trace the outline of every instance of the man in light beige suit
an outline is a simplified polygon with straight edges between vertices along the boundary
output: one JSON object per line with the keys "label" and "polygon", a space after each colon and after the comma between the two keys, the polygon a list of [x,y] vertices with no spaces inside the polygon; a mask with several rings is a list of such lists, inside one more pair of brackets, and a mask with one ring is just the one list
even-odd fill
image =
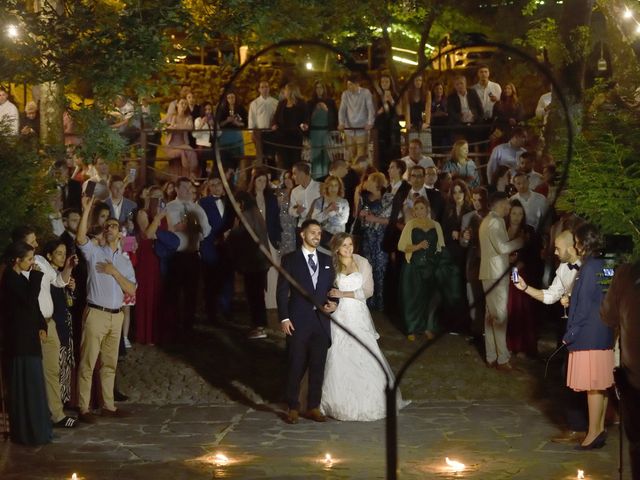
{"label": "man in light beige suit", "polygon": [[507,307],[509,283],[509,254],[523,246],[523,238],[509,240],[504,219],[508,215],[510,208],[508,197],[504,192],[496,192],[490,197],[489,206],[491,210],[483,220],[479,228],[479,237],[481,253],[481,261],[479,275],[486,295],[485,336],[486,360],[488,365],[503,370],[511,370],[510,357],[506,342],[507,320]]}

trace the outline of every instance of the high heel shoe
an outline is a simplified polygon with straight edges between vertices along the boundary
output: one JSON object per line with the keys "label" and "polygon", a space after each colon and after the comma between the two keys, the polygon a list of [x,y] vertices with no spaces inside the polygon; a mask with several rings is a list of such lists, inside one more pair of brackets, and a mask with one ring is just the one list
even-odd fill
{"label": "high heel shoe", "polygon": [[606,432],[604,429],[592,442],[586,445],[579,445],[575,447],[575,450],[585,450],[600,449],[605,445],[606,441]]}

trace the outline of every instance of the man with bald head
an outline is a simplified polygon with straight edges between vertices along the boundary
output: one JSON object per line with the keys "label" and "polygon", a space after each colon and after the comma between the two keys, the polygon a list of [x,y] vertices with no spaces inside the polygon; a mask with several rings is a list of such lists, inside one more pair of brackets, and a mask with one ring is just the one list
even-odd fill
{"label": "man with bald head", "polygon": [[529,286],[521,276],[519,282],[515,284],[517,288],[526,293],[537,300],[546,304],[552,304],[558,302],[564,296],[569,296],[580,267],[580,259],[574,247],[574,238],[571,230],[564,230],[555,238],[555,254],[561,262],[556,271],[556,275],[552,283],[547,289],[541,290]]}
{"label": "man with bald head", "polygon": [[[562,299],[563,307],[570,295],[581,265],[580,258],[574,246],[574,236],[570,230],[564,230],[555,238],[555,254],[561,262],[556,271],[556,275],[552,283],[547,289],[541,290],[529,286],[521,276],[515,284],[516,288],[526,293],[537,300],[549,305],[557,302]],[[568,388],[566,390],[565,406],[567,427],[560,435],[552,438],[553,443],[577,443],[582,441],[588,426],[587,421],[584,397]],[[566,358],[563,367],[563,379],[566,375]],[[566,349],[562,351],[566,355]]]}

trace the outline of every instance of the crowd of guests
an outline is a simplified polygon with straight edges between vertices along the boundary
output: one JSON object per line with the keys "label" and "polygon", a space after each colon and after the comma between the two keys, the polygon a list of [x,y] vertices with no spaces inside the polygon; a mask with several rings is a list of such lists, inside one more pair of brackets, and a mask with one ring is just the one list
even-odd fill
{"label": "crowd of guests", "polygon": [[[405,98],[397,96],[391,77],[382,74],[376,87],[378,100],[352,75],[337,107],[324,83],[316,82],[311,101],[304,101],[296,84],[285,84],[279,101],[269,95],[269,82],[259,82],[259,95],[245,110],[235,92],[229,93],[214,120],[212,103],[198,104],[187,88],[170,104],[164,122],[171,128],[166,147],[180,158],[181,175],[157,185],[136,186],[135,170],[116,176],[100,158],[90,166],[71,152],[69,162],[57,162],[52,169],[56,183],[52,229],[57,237],[37,254],[36,232],[24,226],[17,230],[7,252],[2,294],[19,299],[5,316],[6,354],[11,357],[12,435],[20,443],[39,444],[51,440],[50,426],[73,428],[77,420],[64,414],[63,406],[76,407],[81,421],[96,422],[95,411],[109,417],[127,414],[114,404],[119,394],[115,386],[118,358],[132,342],[170,345],[195,328],[199,295],[202,290],[206,324],[233,320],[234,275],[241,275],[251,323],[248,339],[267,338],[267,310],[275,307],[276,272],[262,252],[268,252],[275,261],[298,247],[300,226],[311,218],[323,228],[319,249],[328,252],[333,235],[352,232],[358,252],[371,264],[374,285],[368,308],[389,313],[410,341],[451,330],[483,337],[487,366],[509,372],[512,355],[536,357],[540,312],[539,303],[567,302],[572,287],[587,290],[571,298],[565,342],[569,347],[568,387],[589,393],[589,422],[581,446],[592,449],[604,443],[605,390],[612,385],[612,331],[593,313],[600,298],[590,276],[557,281],[578,262],[595,272],[599,267],[596,228],[587,225],[568,233],[566,218],[549,210],[556,196],[553,159],[541,156],[522,125],[523,113],[513,84],[500,85],[489,80],[489,68],[480,66],[477,85],[467,90],[465,76],[455,77],[455,91],[447,96],[441,83],[427,91],[423,77],[416,77]],[[225,179],[231,186],[243,216],[238,219],[217,173],[208,174],[203,182],[194,180],[207,172],[198,148],[210,153],[214,121],[221,127],[218,148],[225,161]],[[260,162],[252,168],[248,182],[237,183],[236,160],[244,155],[241,129],[252,129]],[[335,128],[345,130],[347,158],[329,159],[325,134]],[[469,147],[485,135],[490,142],[486,172],[470,158]],[[403,108],[410,136],[406,156],[401,154],[395,123]],[[433,126],[428,142],[451,146],[449,155],[435,160],[425,154],[424,135]],[[381,154],[375,165],[369,157],[367,131],[377,127]],[[302,137],[309,133],[313,152],[310,163],[300,161]],[[122,96],[115,103],[123,118],[134,110]],[[551,287],[549,275],[555,265],[554,252],[562,264]],[[517,266],[521,279],[511,282],[504,273]],[[92,376],[97,364],[100,374],[92,396]],[[588,334],[576,327],[587,321],[594,325]],[[113,124],[126,135],[127,121]],[[593,364],[602,375],[593,377]],[[263,251],[255,247],[256,235]]]}

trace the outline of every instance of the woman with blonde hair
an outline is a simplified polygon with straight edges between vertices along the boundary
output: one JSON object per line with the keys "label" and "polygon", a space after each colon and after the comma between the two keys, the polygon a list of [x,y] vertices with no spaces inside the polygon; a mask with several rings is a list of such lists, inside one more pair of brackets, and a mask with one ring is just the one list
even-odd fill
{"label": "woman with blonde hair", "polygon": [[406,223],[398,243],[398,250],[405,253],[400,279],[401,319],[409,340],[413,341],[418,333],[423,333],[429,340],[434,338],[436,329],[435,316],[440,296],[449,306],[454,306],[460,299],[458,272],[446,251],[444,236],[440,224],[430,218],[430,205],[428,200],[421,196],[413,202],[413,218]]}
{"label": "woman with blonde hair", "polygon": [[194,127],[194,123],[186,99],[180,99],[177,103],[176,108],[176,112],[168,117],[165,121],[168,125],[169,134],[165,147],[166,155],[170,158],[180,158],[180,164],[179,175],[191,178],[195,178],[198,167],[198,160],[195,150],[191,147],[189,139],[189,133]]}
{"label": "woman with blonde hair", "polygon": [[[368,347],[369,351],[365,350],[362,345],[336,325],[331,328],[332,345],[327,354],[321,404],[320,408],[324,414],[343,421],[373,421],[386,417],[385,387],[394,381],[393,374],[377,343],[378,336],[365,300],[373,294],[373,278],[370,264],[364,257],[354,254],[353,237],[348,233],[342,232],[335,235],[330,243],[336,275],[336,288],[329,291],[329,296],[340,300],[337,308],[332,315],[335,322],[347,329]],[[407,402],[403,402],[398,391],[398,408],[405,406]],[[372,358],[371,352],[376,358]]]}
{"label": "woman with blonde hair", "polygon": [[480,185],[480,179],[475,162],[472,159],[468,158],[469,150],[469,146],[467,140],[461,139],[455,142],[452,148],[449,160],[443,165],[442,170],[444,172],[449,172],[454,177],[458,177],[465,181],[470,188],[474,188]]}
{"label": "woman with blonde hair", "polygon": [[308,218],[312,218],[320,223],[322,227],[322,236],[321,245],[327,249],[332,236],[337,233],[345,231],[349,215],[350,210],[348,201],[344,197],[344,186],[341,179],[337,176],[329,175],[321,186],[320,190],[321,196],[314,200],[311,205]]}

